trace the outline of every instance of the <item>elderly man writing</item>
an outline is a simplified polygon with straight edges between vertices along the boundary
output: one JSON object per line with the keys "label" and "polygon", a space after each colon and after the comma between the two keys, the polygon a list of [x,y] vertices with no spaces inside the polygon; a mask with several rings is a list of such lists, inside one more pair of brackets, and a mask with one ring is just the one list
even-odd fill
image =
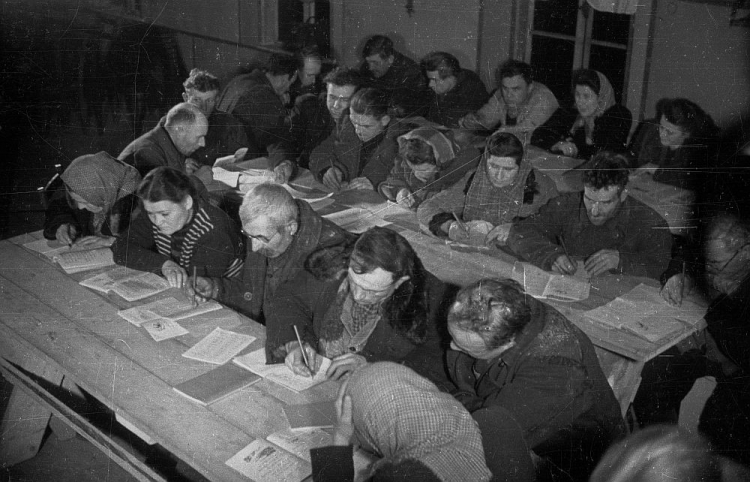
{"label": "elderly man writing", "polygon": [[305,259],[313,251],[343,243],[352,236],[331,222],[319,216],[306,202],[294,199],[283,187],[273,184],[261,184],[246,194],[239,211],[243,234],[248,238],[244,268],[238,277],[232,279],[198,277],[196,281],[196,293],[205,299],[213,298],[262,323],[269,300],[273,299],[279,286],[284,282],[296,276],[303,268]]}
{"label": "elderly man writing", "polygon": [[594,157],[592,167],[583,173],[584,192],[566,194],[552,200],[534,216],[515,224],[511,229],[508,239],[508,245],[513,252],[543,269],[570,275],[576,271],[576,259],[583,259],[586,271],[593,276],[612,271],[621,273],[658,279],[669,263],[672,240],[667,224],[654,210],[629,196],[626,186],[628,181],[628,161],[624,156],[603,152]]}

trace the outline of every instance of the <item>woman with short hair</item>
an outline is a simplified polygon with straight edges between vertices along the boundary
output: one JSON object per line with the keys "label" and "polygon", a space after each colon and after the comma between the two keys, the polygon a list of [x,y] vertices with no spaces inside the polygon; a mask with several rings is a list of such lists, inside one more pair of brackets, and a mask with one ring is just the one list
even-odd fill
{"label": "woman with short hair", "polygon": [[237,229],[227,214],[199,197],[197,188],[189,176],[173,168],[159,167],[149,172],[139,186],[136,193],[142,204],[142,212],[136,217],[128,230],[112,246],[115,263],[135,269],[159,273],[165,276],[172,287],[184,287],[193,272],[202,277],[235,277],[243,265],[243,245]]}

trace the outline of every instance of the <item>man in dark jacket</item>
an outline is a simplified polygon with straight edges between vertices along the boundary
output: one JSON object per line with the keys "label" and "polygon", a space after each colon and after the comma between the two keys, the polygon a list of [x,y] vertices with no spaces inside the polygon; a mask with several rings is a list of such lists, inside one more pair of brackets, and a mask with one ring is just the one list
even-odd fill
{"label": "man in dark jacket", "polygon": [[186,158],[199,148],[205,146],[205,137],[208,131],[208,121],[199,108],[192,104],[185,102],[172,107],[167,114],[165,122],[131,142],[119,155],[118,159],[132,165],[138,170],[142,177],[154,168],[162,166],[171,167],[190,174],[186,168]]}
{"label": "man in dark jacket", "polygon": [[645,276],[658,279],[669,264],[672,240],[666,221],[651,208],[628,196],[626,187],[629,173],[627,159],[623,156],[603,151],[595,157],[591,168],[585,171],[583,177],[584,191],[562,195],[552,200],[535,215],[516,223],[511,229],[508,239],[508,245],[512,251],[540,268],[564,274],[573,274],[576,270],[576,258],[583,259],[586,271],[593,276],[612,271],[638,276]]}
{"label": "man in dark jacket", "polygon": [[239,211],[243,233],[248,239],[243,273],[233,279],[197,277],[196,286],[197,293],[204,298],[213,298],[259,322],[264,323],[268,302],[274,298],[277,288],[284,282],[294,277],[303,269],[305,260],[311,252],[344,243],[354,237],[328,220],[321,217],[304,201],[294,200],[284,188],[275,184],[263,184],[246,193]]}
{"label": "man in dark jacket", "polygon": [[433,52],[424,57],[421,62],[422,68],[426,74],[430,88],[434,91],[426,118],[431,121],[450,128],[459,128],[459,119],[466,115],[477,110],[483,106],[488,99],[488,94],[485,86],[478,76],[472,71],[461,68],[458,59],[446,52]]}
{"label": "man in dark jacket", "polygon": [[366,42],[362,53],[364,60],[359,70],[365,79],[364,87],[378,88],[384,90],[390,94],[394,103],[405,110],[398,117],[425,116],[430,97],[426,79],[417,63],[395,50],[391,39],[381,35],[375,35]]}

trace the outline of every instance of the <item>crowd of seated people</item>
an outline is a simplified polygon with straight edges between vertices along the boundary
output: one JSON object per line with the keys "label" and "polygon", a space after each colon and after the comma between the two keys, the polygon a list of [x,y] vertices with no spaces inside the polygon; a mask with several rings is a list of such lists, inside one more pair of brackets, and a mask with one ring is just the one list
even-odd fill
{"label": "crowd of seated people", "polygon": [[[344,230],[280,186],[306,170],[327,190],[368,192],[412,210],[424,235],[505,252],[553,273],[647,277],[659,282],[665,301],[678,306],[692,290],[702,290],[709,301],[707,345],[690,351],[677,346],[647,364],[633,410],[640,425],[675,421],[676,410],[697,376],[715,374],[718,383],[699,425],[717,454],[744,463],[750,462],[746,445],[750,424],[748,389],[750,326],[746,321],[750,283],[750,231],[742,213],[722,214],[700,209],[701,229],[688,236],[674,237],[662,216],[631,194],[634,181],[642,177],[688,191],[701,190],[702,172],[716,164],[719,131],[710,116],[696,103],[680,97],[659,100],[654,118],[642,121],[631,135],[633,117],[602,72],[584,68],[571,73],[571,105],[563,105],[524,62],[510,58],[497,68],[497,88],[490,94],[481,78],[448,52],[433,51],[416,62],[395,49],[390,38],[378,34],[366,40],[358,68],[337,65],[310,47],[291,55],[273,54],[263,63],[222,83],[207,70],[193,69],[184,83],[183,102],[169,109],[157,126],[125,147],[117,159],[103,152],[77,158],[64,170],[48,204],[43,236],[71,245],[111,246],[117,264],[163,275],[173,287],[183,287],[202,301],[213,299],[267,326],[266,352],[268,363],[285,363],[294,374],[310,377],[325,356],[333,361],[325,377],[341,381],[333,445],[312,451],[314,480],[352,480],[351,444],[358,444],[382,458],[371,468],[373,480],[586,480],[606,450],[626,434],[619,405],[586,335],[554,308],[525,294],[522,287],[507,279],[484,279],[464,288],[448,285],[429,272],[404,236],[388,228],[373,228],[357,236]],[[276,183],[258,185],[244,195],[235,221],[216,204],[203,184],[217,158],[228,156],[237,162],[265,156]],[[579,159],[581,187],[578,192],[559,192],[555,182],[531,162],[538,151]],[[620,441],[591,480],[610,480],[630,448]]]}

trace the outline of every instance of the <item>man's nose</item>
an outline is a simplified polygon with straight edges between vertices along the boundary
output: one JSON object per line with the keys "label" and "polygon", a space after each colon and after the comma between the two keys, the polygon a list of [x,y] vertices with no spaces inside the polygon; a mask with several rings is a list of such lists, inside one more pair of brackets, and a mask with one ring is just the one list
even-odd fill
{"label": "man's nose", "polygon": [[257,252],[262,246],[261,242],[259,240],[255,239],[251,239],[251,248],[253,252]]}
{"label": "man's nose", "polygon": [[593,215],[598,215],[600,210],[599,204],[597,203],[593,203],[592,206],[591,210]]}

